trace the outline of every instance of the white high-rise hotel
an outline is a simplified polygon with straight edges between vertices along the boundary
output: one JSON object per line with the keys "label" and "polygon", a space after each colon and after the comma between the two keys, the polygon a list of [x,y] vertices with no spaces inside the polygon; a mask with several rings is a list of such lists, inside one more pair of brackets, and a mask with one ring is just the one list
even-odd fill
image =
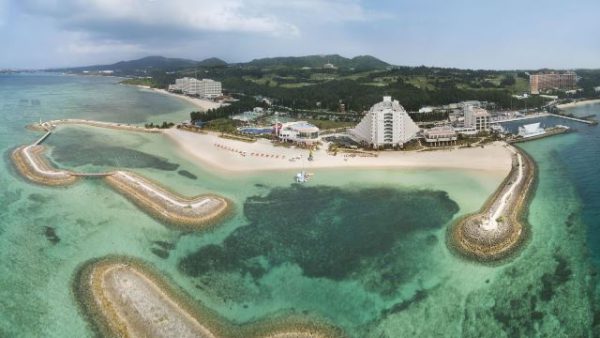
{"label": "white high-rise hotel", "polygon": [[196,80],[195,78],[185,77],[184,78],[176,79],[175,84],[169,85],[169,91],[180,91],[187,95],[196,95],[205,98],[213,98],[218,97],[222,95],[222,87],[221,82],[216,81],[209,79]]}
{"label": "white high-rise hotel", "polygon": [[392,101],[391,96],[384,96],[383,101],[374,105],[355,128],[349,131],[351,135],[375,148],[386,146],[402,146],[407,142],[415,138],[420,129],[413,121],[400,103],[396,100]]}

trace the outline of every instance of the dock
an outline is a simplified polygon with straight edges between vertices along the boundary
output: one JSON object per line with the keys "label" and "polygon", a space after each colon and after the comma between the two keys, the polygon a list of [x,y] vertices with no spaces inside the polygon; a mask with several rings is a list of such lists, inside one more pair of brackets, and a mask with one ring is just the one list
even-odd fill
{"label": "dock", "polygon": [[533,119],[548,117],[554,117],[582,123],[590,125],[595,125],[599,123],[597,121],[580,118],[567,116],[553,113],[543,112],[545,113],[540,113],[518,117],[499,120],[494,120],[490,121],[491,124],[517,121]]}

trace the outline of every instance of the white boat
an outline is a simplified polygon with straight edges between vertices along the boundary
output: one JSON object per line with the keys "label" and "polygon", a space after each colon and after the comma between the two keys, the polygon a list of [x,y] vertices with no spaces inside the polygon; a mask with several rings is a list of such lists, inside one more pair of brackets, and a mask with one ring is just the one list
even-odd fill
{"label": "white boat", "polygon": [[315,174],[311,173],[308,173],[304,171],[303,171],[296,173],[295,179],[297,183],[303,183],[308,182],[310,178]]}

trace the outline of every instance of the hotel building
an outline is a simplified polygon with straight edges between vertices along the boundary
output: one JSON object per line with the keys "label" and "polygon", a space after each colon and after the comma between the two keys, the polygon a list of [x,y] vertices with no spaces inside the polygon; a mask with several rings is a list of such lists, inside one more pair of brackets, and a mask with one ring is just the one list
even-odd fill
{"label": "hotel building", "polygon": [[310,145],[314,144],[318,141],[319,135],[319,128],[305,121],[300,121],[296,122],[280,123],[275,125],[275,132],[279,140],[287,142],[292,142],[302,144]]}
{"label": "hotel building", "polygon": [[566,72],[564,73],[550,73],[530,74],[530,93],[533,94],[539,94],[539,93],[549,89],[557,89],[564,90],[575,89],[577,81],[577,77],[576,73],[572,72]]}
{"label": "hotel building", "polygon": [[391,96],[384,96],[383,101],[375,104],[363,118],[359,124],[353,129],[349,130],[350,135],[362,142],[370,145],[374,148],[389,146],[402,146],[407,142],[413,139],[419,131],[419,127],[415,124],[404,108],[400,104],[397,100],[392,101]]}
{"label": "hotel building", "polygon": [[464,111],[464,126],[466,129],[473,128],[478,132],[488,131],[490,128],[489,120],[490,122],[490,114],[485,109],[479,108],[472,106],[465,106]]}
{"label": "hotel building", "polygon": [[176,79],[175,84],[169,85],[169,91],[179,91],[183,93],[183,94],[197,96],[204,98],[210,98],[210,99],[222,96],[222,87],[221,82],[216,81],[209,79],[204,79],[200,80],[193,78],[187,77],[183,77],[185,78]]}

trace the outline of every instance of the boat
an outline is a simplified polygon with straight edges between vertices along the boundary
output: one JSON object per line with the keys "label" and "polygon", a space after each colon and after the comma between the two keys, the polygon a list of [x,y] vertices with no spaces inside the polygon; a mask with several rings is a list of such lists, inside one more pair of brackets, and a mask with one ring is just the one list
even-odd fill
{"label": "boat", "polygon": [[305,171],[301,171],[296,174],[295,179],[296,183],[304,183],[309,181],[310,179],[314,174],[312,173],[308,173]]}

